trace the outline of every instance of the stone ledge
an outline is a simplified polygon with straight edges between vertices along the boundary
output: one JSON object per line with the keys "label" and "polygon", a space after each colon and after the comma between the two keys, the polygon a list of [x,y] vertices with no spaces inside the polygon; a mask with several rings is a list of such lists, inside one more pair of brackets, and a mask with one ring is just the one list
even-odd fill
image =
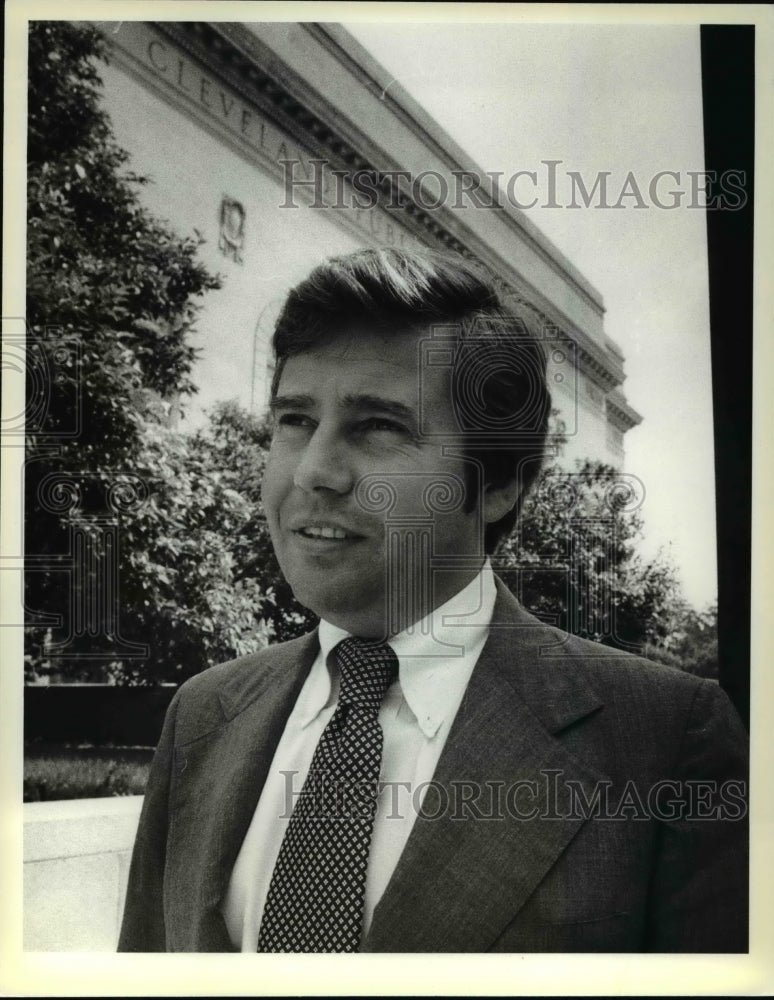
{"label": "stone ledge", "polygon": [[143,799],[141,795],[124,797],[98,798],[32,803],[24,804],[24,862],[94,854],[103,854],[131,850]]}
{"label": "stone ledge", "polygon": [[24,897],[23,934],[25,951],[114,951],[117,944],[130,858],[143,798],[132,796],[30,803],[24,805]]}

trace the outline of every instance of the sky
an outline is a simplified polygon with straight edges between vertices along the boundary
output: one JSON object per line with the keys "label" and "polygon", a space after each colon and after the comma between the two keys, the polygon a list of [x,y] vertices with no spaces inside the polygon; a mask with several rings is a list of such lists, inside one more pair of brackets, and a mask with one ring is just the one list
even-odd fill
{"label": "sky", "polygon": [[[626,470],[639,476],[645,486],[643,556],[664,552],[679,569],[686,598],[701,609],[717,595],[711,381],[705,216],[689,172],[703,171],[699,26],[482,23],[455,24],[344,22],[345,27],[433,117],[484,171],[502,170],[506,178],[521,170],[536,171],[539,203],[525,213],[601,293],[606,306],[605,331],[624,350],[626,378],[623,389],[630,404],[644,417],[641,425],[625,434]],[[616,204],[630,172],[642,196],[621,199],[622,208],[601,208],[596,195],[589,208],[568,209],[572,197],[567,171],[577,171],[590,191],[598,172],[608,171],[608,204]],[[558,160],[557,208],[547,208],[547,160]],[[524,205],[534,197],[531,181],[522,179],[513,191]],[[651,198],[650,183],[659,171],[675,171],[680,177],[663,176]],[[676,208],[657,207],[674,203],[671,190],[684,192]]]}

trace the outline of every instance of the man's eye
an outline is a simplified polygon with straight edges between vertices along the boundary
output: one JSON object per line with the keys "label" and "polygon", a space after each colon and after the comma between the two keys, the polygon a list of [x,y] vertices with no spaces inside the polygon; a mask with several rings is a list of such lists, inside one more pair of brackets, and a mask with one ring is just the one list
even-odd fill
{"label": "man's eye", "polygon": [[368,418],[360,423],[361,429],[367,432],[388,432],[407,436],[408,432],[404,426],[392,420],[384,418]]}
{"label": "man's eye", "polygon": [[308,416],[303,414],[291,413],[283,413],[276,415],[274,423],[274,435],[286,438],[291,437],[296,437],[303,435],[307,436],[314,432],[315,422]]}
{"label": "man's eye", "polygon": [[276,420],[277,426],[294,427],[309,427],[313,426],[313,421],[307,416],[302,414],[284,413],[277,416]]}

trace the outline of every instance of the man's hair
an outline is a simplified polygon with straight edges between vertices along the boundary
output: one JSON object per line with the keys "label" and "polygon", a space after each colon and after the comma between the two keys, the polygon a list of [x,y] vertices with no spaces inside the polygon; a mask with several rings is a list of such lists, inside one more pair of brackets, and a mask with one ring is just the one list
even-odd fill
{"label": "man's hair", "polygon": [[546,358],[532,312],[518,305],[505,309],[490,278],[460,256],[438,252],[383,248],[361,250],[326,260],[289,292],[275,327],[273,346],[277,362],[270,394],[275,396],[286,359],[307,352],[358,326],[383,335],[412,331],[428,337],[428,362],[436,335],[438,348],[453,347],[445,352],[452,369],[452,406],[465,442],[467,510],[475,508],[477,478],[474,463],[480,464],[484,484],[503,486],[514,478],[520,487],[517,501],[509,513],[486,528],[485,547],[488,554],[513,528],[525,496],[541,469],[551,400],[546,385]]}

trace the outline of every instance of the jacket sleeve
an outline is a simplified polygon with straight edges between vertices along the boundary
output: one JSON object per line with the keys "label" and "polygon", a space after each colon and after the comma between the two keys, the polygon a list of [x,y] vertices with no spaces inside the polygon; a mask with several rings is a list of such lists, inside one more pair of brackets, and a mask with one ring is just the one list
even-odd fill
{"label": "jacket sleeve", "polygon": [[166,950],[166,937],[163,898],[163,885],[169,817],[169,796],[174,758],[174,739],[176,720],[181,692],[177,691],[167,711],[160,740],[151,765],[131,861],[123,917],[118,946],[118,952],[162,952]]}
{"label": "jacket sleeve", "polygon": [[674,817],[663,817],[653,877],[651,881],[647,951],[655,952],[697,952],[736,953],[748,951],[748,908],[747,735],[727,696],[716,686],[706,682],[697,691],[683,738],[676,770],[681,792],[681,808]]}

